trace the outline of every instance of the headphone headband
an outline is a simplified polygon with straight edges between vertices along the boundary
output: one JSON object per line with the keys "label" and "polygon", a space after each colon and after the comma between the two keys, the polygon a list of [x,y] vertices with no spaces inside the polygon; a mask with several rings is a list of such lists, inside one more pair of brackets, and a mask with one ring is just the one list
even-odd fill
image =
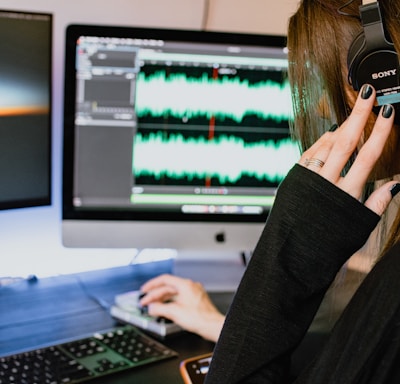
{"label": "headphone headband", "polygon": [[384,47],[388,47],[393,48],[393,44],[388,42],[385,36],[385,33],[379,3],[376,1],[368,4],[364,4],[360,6],[360,11],[361,21],[363,26],[365,39],[365,50],[370,51]]}

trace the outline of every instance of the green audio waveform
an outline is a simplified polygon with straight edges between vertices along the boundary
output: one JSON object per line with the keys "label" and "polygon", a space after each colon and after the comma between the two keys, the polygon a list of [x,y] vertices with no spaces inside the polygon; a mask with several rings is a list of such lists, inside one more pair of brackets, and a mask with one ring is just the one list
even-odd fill
{"label": "green audio waveform", "polygon": [[142,73],[138,74],[136,93],[136,109],[139,117],[150,115],[154,117],[170,116],[180,118],[204,117],[208,118],[215,117],[220,119],[229,118],[240,123],[246,115],[255,115],[259,118],[264,119],[270,118],[277,121],[288,120],[291,114],[292,108],[289,83],[285,82],[281,84],[269,80],[251,84],[246,80],[224,76],[214,80],[205,74],[200,78],[191,78],[184,74],[171,74],[167,76],[163,70],[148,76]]}
{"label": "green audio waveform", "polygon": [[133,172],[136,177],[145,176],[152,176],[159,179],[165,176],[174,179],[188,179],[212,177],[218,178],[221,184],[227,182],[236,183],[243,176],[253,177],[261,181],[266,180],[272,182],[281,181],[299,157],[298,145],[288,138],[275,142],[271,140],[253,143],[246,143],[243,139],[232,136],[222,136],[210,141],[204,138],[185,138],[180,134],[170,135],[168,139],[164,139],[161,133],[153,133],[145,137],[140,134],[136,134],[133,151]]}

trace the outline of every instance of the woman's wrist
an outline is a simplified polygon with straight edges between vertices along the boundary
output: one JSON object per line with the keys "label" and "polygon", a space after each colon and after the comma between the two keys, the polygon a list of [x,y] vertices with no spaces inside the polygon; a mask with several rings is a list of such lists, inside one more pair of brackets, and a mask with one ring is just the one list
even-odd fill
{"label": "woman's wrist", "polygon": [[225,320],[225,316],[216,310],[215,312],[207,314],[204,318],[199,327],[195,332],[205,339],[214,342],[218,340],[220,334]]}

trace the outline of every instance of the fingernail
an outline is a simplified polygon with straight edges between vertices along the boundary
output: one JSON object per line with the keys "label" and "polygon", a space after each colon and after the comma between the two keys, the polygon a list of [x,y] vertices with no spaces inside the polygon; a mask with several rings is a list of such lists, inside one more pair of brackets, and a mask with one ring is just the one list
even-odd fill
{"label": "fingernail", "polygon": [[390,118],[392,114],[394,109],[392,105],[384,105],[382,108],[382,116],[386,118]]}
{"label": "fingernail", "polygon": [[373,92],[373,87],[368,84],[364,84],[362,88],[361,95],[362,99],[367,99],[371,96]]}
{"label": "fingernail", "polygon": [[332,125],[329,129],[330,132],[334,132],[338,127],[338,123],[337,125],[336,123]]}
{"label": "fingernail", "polygon": [[139,295],[138,299],[140,300],[148,294],[144,292],[140,292]]}
{"label": "fingernail", "polygon": [[392,196],[393,199],[400,191],[400,183],[397,183],[395,184],[391,187],[390,192]]}
{"label": "fingernail", "polygon": [[139,308],[140,313],[143,315],[148,315],[149,311],[148,306],[143,306]]}

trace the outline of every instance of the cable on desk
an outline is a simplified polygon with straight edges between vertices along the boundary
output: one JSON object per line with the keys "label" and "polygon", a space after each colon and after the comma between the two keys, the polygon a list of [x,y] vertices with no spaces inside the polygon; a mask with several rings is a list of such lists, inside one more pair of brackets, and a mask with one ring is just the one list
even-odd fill
{"label": "cable on desk", "polygon": [[86,286],[82,280],[79,276],[76,276],[77,282],[78,280],[79,285],[88,298],[95,302],[97,304],[102,308],[108,311],[110,310],[111,306],[112,305],[102,298],[90,293]]}
{"label": "cable on desk", "polygon": [[14,284],[25,281],[32,283],[36,282],[38,279],[36,275],[30,275],[25,278],[26,277],[14,277],[8,276],[0,277],[0,287],[2,287]]}

